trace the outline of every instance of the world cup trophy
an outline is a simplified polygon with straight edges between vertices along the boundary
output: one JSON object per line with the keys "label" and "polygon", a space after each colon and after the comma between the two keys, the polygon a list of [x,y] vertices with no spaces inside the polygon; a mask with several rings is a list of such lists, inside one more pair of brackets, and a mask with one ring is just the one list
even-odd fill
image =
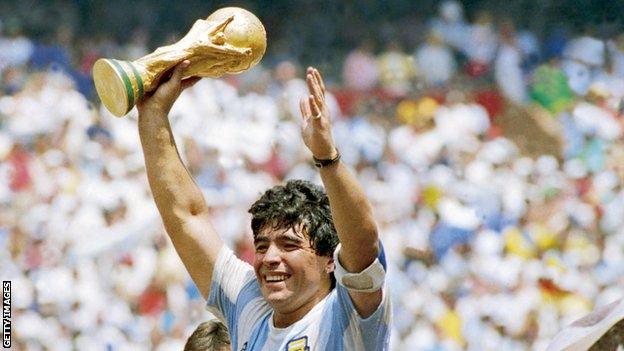
{"label": "world cup trophy", "polygon": [[128,113],[139,100],[147,93],[154,91],[157,87],[161,77],[173,67],[184,60],[190,60],[190,65],[183,71],[183,77],[206,77],[217,78],[227,73],[234,74],[247,70],[259,62],[266,50],[266,32],[260,20],[249,11],[235,7],[228,7],[217,10],[205,19],[197,20],[187,34],[175,44],[158,48],[154,52],[134,61],[126,61],[102,58],[96,61],[93,68],[93,78],[97,92],[104,106],[114,115],[120,117]]}

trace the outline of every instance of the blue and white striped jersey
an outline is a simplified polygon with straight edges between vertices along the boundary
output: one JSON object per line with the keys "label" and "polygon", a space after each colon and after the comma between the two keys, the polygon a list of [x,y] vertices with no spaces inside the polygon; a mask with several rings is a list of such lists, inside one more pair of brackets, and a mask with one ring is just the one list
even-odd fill
{"label": "blue and white striped jersey", "polygon": [[[390,301],[385,284],[382,302],[376,311],[366,319],[361,318],[355,309],[346,289],[339,284],[301,320],[286,328],[275,328],[272,319],[273,311],[263,298],[252,267],[234,256],[231,250],[224,246],[215,263],[211,288],[206,307],[228,326],[233,351],[323,351],[328,350],[337,351],[348,350],[359,351],[388,350],[391,312]],[[379,256],[384,256],[383,249]]]}

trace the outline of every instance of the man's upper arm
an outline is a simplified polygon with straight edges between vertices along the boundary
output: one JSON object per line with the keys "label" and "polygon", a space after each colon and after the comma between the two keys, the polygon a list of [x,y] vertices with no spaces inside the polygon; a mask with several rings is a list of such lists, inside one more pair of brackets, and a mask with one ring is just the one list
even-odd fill
{"label": "man's upper arm", "polygon": [[[159,87],[157,92],[143,104],[149,104],[151,108],[143,106],[139,114],[139,132],[149,184],[155,202],[168,234],[177,252],[190,275],[204,298],[208,296],[214,262],[223,243],[210,223],[209,216],[209,209],[200,190],[182,161],[175,142],[167,114],[168,109],[158,108],[163,106],[153,99],[158,97],[160,91],[160,98],[168,101],[175,95],[175,87],[170,86],[170,82]],[[177,81],[178,87],[181,81]],[[164,99],[163,94],[168,95]],[[179,76],[181,72],[176,71]]]}
{"label": "man's upper arm", "polygon": [[349,291],[349,295],[360,317],[367,318],[371,315],[377,310],[379,306],[382,301],[383,295],[382,288],[374,292],[370,293],[365,293]]}
{"label": "man's upper arm", "polygon": [[[383,246],[379,241],[378,250],[378,254],[376,258],[369,266],[379,264],[383,267],[383,279],[384,281],[376,291],[368,292],[361,292],[350,290],[348,292],[354,306],[360,317],[367,318],[377,311],[383,299],[384,294],[383,289],[385,281],[385,273],[387,268]],[[342,248],[339,252],[339,261],[343,263],[344,255],[349,255],[342,252]],[[358,272],[350,272],[353,273],[360,273]]]}
{"label": "man's upper arm", "polygon": [[[347,332],[358,339],[361,338],[362,345],[356,341],[355,348],[363,350],[386,350],[389,339],[389,331],[392,311],[390,298],[385,287],[383,293],[382,298],[378,305],[371,313],[364,316],[358,311],[351,293],[342,286],[336,286],[338,301],[341,301],[333,313],[336,313],[339,319],[346,319],[347,327]],[[353,309],[357,310],[357,315],[353,314]]]}
{"label": "man's upper arm", "polygon": [[163,221],[174,246],[184,265],[205,300],[209,296],[214,266],[220,250],[223,246],[223,242],[214,229],[210,221],[208,211],[195,215],[189,214],[172,218],[163,216]]}

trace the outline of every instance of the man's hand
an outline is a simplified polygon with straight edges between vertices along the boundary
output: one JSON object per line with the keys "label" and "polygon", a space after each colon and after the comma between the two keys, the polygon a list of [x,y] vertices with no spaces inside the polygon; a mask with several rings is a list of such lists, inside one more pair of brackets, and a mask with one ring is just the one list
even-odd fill
{"label": "man's hand", "polygon": [[337,154],[332,134],[330,117],[325,100],[325,85],[319,72],[316,68],[308,67],[306,75],[306,80],[310,95],[300,100],[300,106],[303,122],[302,120],[301,132],[304,143],[312,153],[315,158],[320,159],[333,159]]}
{"label": "man's hand", "polygon": [[183,90],[195,84],[200,78],[195,77],[186,79],[182,81],[183,70],[190,64],[190,61],[186,60],[175,66],[169,79],[163,82],[161,82],[157,89],[150,95],[146,95],[144,99],[137,103],[137,107],[140,116],[146,113],[155,114],[157,113],[167,115],[175,102]]}

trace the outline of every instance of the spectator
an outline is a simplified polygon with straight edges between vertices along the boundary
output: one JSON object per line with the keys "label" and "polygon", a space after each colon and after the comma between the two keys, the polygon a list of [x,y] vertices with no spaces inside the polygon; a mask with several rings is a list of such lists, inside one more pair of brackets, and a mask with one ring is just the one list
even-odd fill
{"label": "spectator", "polygon": [[587,93],[594,78],[599,71],[600,67],[604,64],[605,46],[604,42],[596,38],[589,36],[582,36],[571,41],[567,44],[563,53],[564,59],[562,63],[562,67],[568,78],[570,88],[578,95],[583,96]]}
{"label": "spectator", "polygon": [[403,52],[400,44],[396,41],[392,41],[387,46],[384,52],[381,53],[377,59],[377,63],[380,74],[380,81],[383,88],[389,95],[397,98],[404,97],[408,92],[411,87],[412,80],[416,75],[412,58]]}
{"label": "spectator", "polygon": [[0,38],[0,76],[7,67],[19,67],[25,65],[28,61],[33,53],[34,47],[33,43],[22,32],[22,28],[19,18],[11,17],[2,23],[2,35]]}
{"label": "spectator", "polygon": [[444,44],[442,36],[439,32],[432,30],[427,37],[427,42],[418,49],[415,54],[415,59],[417,67],[416,71],[420,72],[420,76],[429,87],[443,87],[447,85],[455,74],[456,66],[454,55],[450,49]]}
{"label": "spectator", "polygon": [[465,23],[464,18],[463,8],[460,2],[452,0],[448,0],[441,3],[438,9],[439,13],[439,17],[435,18],[432,22],[431,29],[441,35],[445,43],[458,52],[464,52],[467,43],[466,42],[468,30],[468,25]]}
{"label": "spectator", "polygon": [[504,21],[500,29],[500,44],[494,66],[494,72],[496,83],[503,94],[509,101],[518,104],[525,103],[527,96],[524,74],[522,69],[523,57],[513,23],[510,21]]}
{"label": "spectator", "polygon": [[468,59],[468,73],[472,76],[481,76],[490,69],[490,66],[495,56],[498,45],[491,13],[487,11],[480,11],[477,15],[474,23],[470,25],[464,47],[464,51]]}
{"label": "spectator", "polygon": [[369,41],[364,41],[360,46],[349,54],[345,60],[343,71],[343,81],[346,88],[353,89],[359,91],[369,91],[377,86],[379,74],[372,48],[372,43]]}

